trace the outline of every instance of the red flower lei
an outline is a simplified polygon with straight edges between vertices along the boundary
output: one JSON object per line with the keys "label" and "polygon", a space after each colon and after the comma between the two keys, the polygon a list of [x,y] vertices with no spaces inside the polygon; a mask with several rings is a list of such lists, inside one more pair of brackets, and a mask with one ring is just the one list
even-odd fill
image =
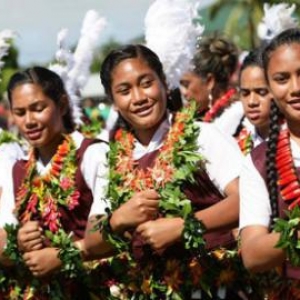
{"label": "red flower lei", "polygon": [[252,150],[253,146],[253,142],[251,134],[247,129],[248,128],[243,128],[240,133],[237,137],[236,139],[238,143],[239,147],[244,155],[247,155]]}
{"label": "red flower lei", "polygon": [[296,170],[294,164],[290,144],[290,132],[286,129],[281,131],[278,139],[277,145],[276,156],[276,164],[278,175],[278,183],[280,191],[280,194],[283,200],[289,202],[289,210],[291,210],[300,203],[300,185]]}
{"label": "red flower lei", "polygon": [[40,220],[41,225],[52,232],[57,232],[60,227],[60,220],[61,214],[59,210],[59,206],[67,207],[70,210],[74,209],[79,203],[78,201],[80,194],[75,188],[75,173],[77,168],[76,161],[76,148],[71,136],[65,136],[64,140],[57,150],[51,161],[51,167],[47,174],[41,176],[37,173],[36,164],[35,151],[31,150],[28,161],[26,164],[26,173],[23,182],[18,191],[16,198],[16,207],[15,212],[21,222],[25,222],[33,219],[36,217]]}
{"label": "red flower lei", "polygon": [[216,100],[214,104],[212,106],[205,114],[203,118],[203,121],[206,122],[212,122],[225,108],[229,106],[231,102],[231,98],[236,92],[237,91],[233,88],[231,89],[229,89],[223,96]]}

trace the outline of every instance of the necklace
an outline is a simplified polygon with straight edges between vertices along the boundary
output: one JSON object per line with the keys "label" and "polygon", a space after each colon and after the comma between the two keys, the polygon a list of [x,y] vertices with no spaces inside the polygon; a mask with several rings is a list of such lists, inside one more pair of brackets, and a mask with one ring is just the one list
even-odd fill
{"label": "necklace", "polygon": [[233,88],[231,89],[229,89],[223,96],[216,100],[214,104],[212,106],[205,114],[203,118],[203,121],[206,122],[211,122],[224,111],[224,109],[228,107],[229,106],[231,102],[231,98],[236,92],[237,91]]}
{"label": "necklace", "polygon": [[283,200],[289,202],[289,210],[291,210],[300,203],[300,186],[298,176],[295,168],[291,151],[290,142],[290,132],[286,129],[281,131],[278,139],[277,145],[276,160],[276,164],[278,175],[278,183],[280,191],[281,196]]}
{"label": "necklace", "polygon": [[252,150],[253,146],[253,141],[251,133],[246,129],[248,128],[243,128],[237,138],[236,138],[241,151],[242,151],[243,154],[246,155]]}
{"label": "necklace", "polygon": [[[199,167],[199,161],[203,158],[196,152],[197,146],[196,139],[198,135],[199,129],[193,120],[195,112],[195,104],[194,104],[176,113],[173,124],[170,129],[163,145],[160,149],[152,168],[144,170],[137,168],[137,162],[133,160],[134,136],[129,132],[123,129],[119,129],[115,135],[115,143],[112,145],[109,158],[110,164],[110,180],[109,195],[112,200],[112,208],[114,209],[118,207],[129,199],[133,193],[146,189],[165,190],[164,194],[166,199],[161,201],[163,209],[164,200],[166,203],[166,207],[171,205],[166,202],[170,202],[167,198],[167,191],[172,194],[177,193],[178,198],[174,203],[174,209],[179,215],[183,214],[182,208],[185,202],[179,202],[186,197],[180,192],[179,194],[179,187],[184,179],[192,179],[192,175]],[[190,202],[187,200],[186,205],[190,206]],[[167,184],[172,183],[172,187]]]}
{"label": "necklace", "polygon": [[16,197],[16,214],[21,222],[25,222],[37,218],[45,229],[49,229],[53,233],[58,231],[61,226],[60,221],[61,214],[58,207],[66,207],[70,210],[74,209],[79,204],[78,200],[80,195],[75,186],[75,173],[77,168],[76,161],[76,147],[71,137],[67,135],[59,146],[56,153],[51,160],[51,169],[44,175],[39,175],[36,168],[36,155],[33,149],[30,152],[28,161],[26,164],[26,171],[24,179]]}

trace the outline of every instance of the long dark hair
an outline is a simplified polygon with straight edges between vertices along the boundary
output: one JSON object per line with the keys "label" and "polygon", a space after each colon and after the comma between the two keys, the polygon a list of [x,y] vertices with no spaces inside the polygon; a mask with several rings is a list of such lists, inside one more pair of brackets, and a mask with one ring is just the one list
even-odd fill
{"label": "long dark hair", "polygon": [[[268,142],[268,146],[266,156],[267,181],[268,189],[269,193],[272,212],[272,218],[277,217],[279,213],[278,208],[278,188],[277,183],[278,175],[276,165],[276,155],[277,143],[280,131],[280,127],[281,121],[283,117],[282,114],[274,101],[272,101],[271,109],[270,114],[270,129]],[[264,50],[262,54],[262,60],[264,68],[266,80],[269,82],[267,72],[271,55],[276,49],[283,45],[288,45],[294,43],[300,43],[300,29],[293,28],[295,29],[289,29],[283,32],[274,38],[270,43],[266,45]]]}
{"label": "long dark hair", "polygon": [[[10,104],[12,104],[12,93],[15,88],[21,85],[29,83],[35,84],[39,85],[42,89],[44,94],[51,99],[54,103],[58,105],[61,101],[63,96],[67,96],[67,93],[64,87],[64,84],[61,78],[57,74],[46,68],[37,66],[16,73],[11,77],[7,87],[8,97]],[[65,128],[67,132],[72,132],[75,127],[72,116],[70,105],[67,113],[63,117],[63,123]]]}
{"label": "long dark hair", "polygon": [[[115,67],[119,65],[123,61],[127,59],[136,58],[142,58],[148,65],[158,76],[161,81],[167,88],[166,77],[163,70],[163,66],[158,56],[151,50],[147,47],[139,44],[129,44],[121,47],[110,52],[103,62],[100,73],[100,78],[106,94],[111,102],[113,103],[113,99],[111,87],[112,81],[112,73]],[[167,106],[171,111],[175,111],[182,107],[182,103],[180,93],[178,89],[169,92]],[[119,118],[115,127],[112,133],[119,127],[124,127],[128,128],[128,125],[124,119],[119,115]]]}

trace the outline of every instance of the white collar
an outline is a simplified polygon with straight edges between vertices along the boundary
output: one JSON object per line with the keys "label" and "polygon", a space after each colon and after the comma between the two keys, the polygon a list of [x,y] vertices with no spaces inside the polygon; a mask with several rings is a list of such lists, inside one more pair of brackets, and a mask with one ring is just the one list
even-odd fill
{"label": "white collar", "polygon": [[171,125],[172,116],[169,112],[167,116],[164,120],[154,134],[150,142],[147,146],[142,145],[136,138],[135,140],[133,154],[133,159],[136,160],[140,159],[142,157],[146,154],[154,151],[160,148],[162,145],[166,134],[169,130]]}

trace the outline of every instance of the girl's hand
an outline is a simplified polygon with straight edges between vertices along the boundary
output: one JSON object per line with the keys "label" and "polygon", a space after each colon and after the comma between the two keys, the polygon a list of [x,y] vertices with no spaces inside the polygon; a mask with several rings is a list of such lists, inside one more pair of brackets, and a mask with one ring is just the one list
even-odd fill
{"label": "girl's hand", "polygon": [[25,263],[29,269],[35,277],[43,277],[51,275],[53,273],[61,267],[62,263],[58,257],[58,254],[59,250],[55,248],[43,248],[43,249],[35,251],[28,252],[23,255],[23,260],[24,258]]}
{"label": "girl's hand", "polygon": [[150,245],[153,250],[159,254],[162,254],[166,248],[173,244],[177,241],[180,240],[183,228],[184,221],[180,218],[160,218],[160,219],[149,221],[144,223],[140,225],[136,228],[136,232],[140,234],[146,243]]}
{"label": "girl's hand", "polygon": [[28,252],[41,249],[43,248],[43,241],[42,230],[39,226],[39,223],[36,221],[31,221],[27,222],[19,229],[17,238],[19,250],[23,252]]}
{"label": "girl's hand", "polygon": [[113,230],[117,232],[122,232],[129,228],[135,227],[142,223],[147,221],[152,220],[157,217],[158,211],[159,197],[158,193],[154,190],[148,190],[146,191],[138,192],[130,199],[124,204],[119,207],[112,215],[110,223]]}

